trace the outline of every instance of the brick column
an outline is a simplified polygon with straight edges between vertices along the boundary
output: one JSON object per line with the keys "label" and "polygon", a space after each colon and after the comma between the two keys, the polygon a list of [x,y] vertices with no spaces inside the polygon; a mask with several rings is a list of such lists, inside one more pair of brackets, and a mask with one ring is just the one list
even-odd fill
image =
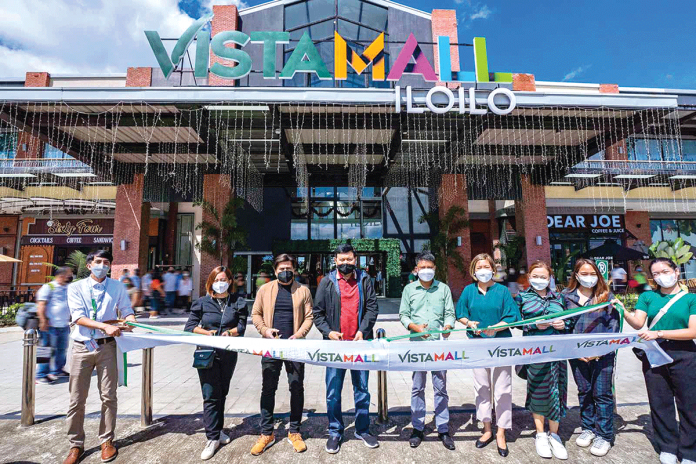
{"label": "brick column", "polygon": [[[541,260],[551,265],[551,256],[549,236],[547,224],[547,218],[545,192],[544,186],[532,184],[528,175],[522,175],[520,178],[522,193],[521,199],[515,201],[515,209],[517,232],[525,238],[527,269],[534,261]],[[536,245],[536,239],[539,235],[542,241],[541,245]]]}
{"label": "brick column", "polygon": [[[456,205],[462,207],[466,212],[466,218],[468,221],[468,198],[466,177],[461,174],[443,174],[438,194],[439,202],[439,214],[441,218],[445,216],[449,208]],[[462,245],[456,249],[464,261],[464,273],[460,272],[450,261],[448,264],[448,284],[452,292],[454,300],[458,299],[464,287],[472,282],[467,270],[471,260],[471,245],[470,228],[466,228],[457,233],[461,236]]]}
{"label": "brick column", "polygon": [[178,202],[170,202],[168,212],[166,233],[164,239],[165,246],[164,247],[165,254],[169,254],[169,257],[165,264],[175,264],[175,253],[177,237],[177,226],[178,206]]}
{"label": "brick column", "polygon": [[[458,38],[456,12],[455,10],[443,10],[437,9],[432,11],[431,20],[432,35],[433,39],[434,62],[435,70],[439,71],[439,52],[437,42],[439,36],[448,36],[450,39],[450,44],[454,44],[458,43]],[[452,71],[460,71],[459,47],[456,45],[450,45],[450,51]],[[456,88],[460,85],[456,83],[449,83],[437,82],[438,87],[446,85],[451,88]]]}
{"label": "brick column", "polygon": [[517,73],[513,75],[513,91],[529,91],[533,92],[536,91],[535,78],[534,74],[525,74]]}
{"label": "brick column", "polygon": [[127,70],[126,87],[150,87],[152,82],[152,67],[129,67]]}
{"label": "brick column", "polygon": [[[637,239],[627,239],[627,247],[633,247],[637,241],[642,241],[645,246],[649,248],[652,243],[652,235],[650,229],[650,220],[649,213],[645,211],[626,211],[625,218],[625,226],[627,231],[634,235]],[[642,260],[644,271],[648,271],[649,260]]]}
{"label": "brick column", "polygon": [[[234,30],[239,30],[239,15],[236,5],[213,5],[213,10],[214,16],[211,22],[211,39],[220,32]],[[230,79],[224,79],[209,72],[208,77],[208,86],[235,86],[234,80]],[[229,64],[229,61],[224,60],[214,55],[211,49],[210,56],[210,68],[215,62]]]}
{"label": "brick column", "polygon": [[[134,174],[132,184],[122,184],[117,187],[116,200],[116,206],[114,218],[114,227],[113,250],[114,261],[112,268],[111,277],[118,279],[124,269],[132,270],[136,268],[140,269],[142,274],[146,273],[149,244],[150,202],[143,202],[144,182],[144,174]],[[121,240],[127,241],[126,250],[121,250]]]}
{"label": "brick column", "polygon": [[[15,159],[28,159],[43,158],[45,149],[45,142],[27,132],[19,132],[18,135]],[[24,87],[50,87],[50,74],[46,72],[26,72]]]}
{"label": "brick column", "polygon": [[[225,206],[233,196],[231,179],[230,175],[224,174],[205,174],[203,182],[203,199],[213,205],[220,215],[222,213]],[[209,274],[216,267],[221,265],[220,258],[201,252],[200,279],[200,294],[205,296],[205,283]],[[203,221],[216,222],[214,217],[204,211],[202,217]],[[223,256],[222,265],[228,266],[230,260],[230,256]]]}

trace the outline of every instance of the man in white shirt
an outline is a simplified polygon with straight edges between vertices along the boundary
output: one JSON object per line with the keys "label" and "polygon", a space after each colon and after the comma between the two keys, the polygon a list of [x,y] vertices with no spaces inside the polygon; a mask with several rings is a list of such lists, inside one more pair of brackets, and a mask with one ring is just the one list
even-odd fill
{"label": "man in white shirt", "polygon": [[101,457],[102,462],[109,462],[116,458],[117,451],[113,444],[117,410],[117,388],[118,384],[117,347],[114,337],[120,336],[121,328],[104,322],[124,318],[135,323],[135,318],[125,286],[118,281],[107,277],[112,259],[111,254],[104,249],[88,254],[86,261],[91,273],[89,277],[71,284],[68,288],[68,303],[72,320],[77,326],[70,337],[74,340],[73,346],[69,380],[70,402],[66,420],[71,449],[63,464],[73,464],[78,462],[84,452],[84,426],[85,404],[89,391],[92,373],[96,368],[102,407],[100,427]]}
{"label": "man in white shirt", "polygon": [[186,270],[182,275],[182,277],[179,281],[177,291],[179,301],[178,306],[183,308],[188,311],[193,288],[192,281],[188,272]]}
{"label": "man in white shirt", "polygon": [[65,365],[70,331],[69,325],[70,321],[70,312],[67,302],[67,287],[73,277],[72,269],[68,267],[61,267],[56,271],[54,280],[42,286],[36,295],[37,307],[37,312],[39,319],[39,328],[42,346],[48,346],[52,348],[51,362],[37,364],[37,383],[51,383],[59,377],[66,377],[70,375],[63,369]]}
{"label": "man in white shirt", "polygon": [[620,293],[625,291],[627,282],[627,272],[620,265],[616,265],[616,266],[612,268],[610,276],[612,285],[612,289],[614,290],[614,293]]}
{"label": "man in white shirt", "polygon": [[171,312],[173,309],[176,303],[178,276],[174,271],[174,267],[170,267],[163,277],[165,294],[165,307],[167,312]]}

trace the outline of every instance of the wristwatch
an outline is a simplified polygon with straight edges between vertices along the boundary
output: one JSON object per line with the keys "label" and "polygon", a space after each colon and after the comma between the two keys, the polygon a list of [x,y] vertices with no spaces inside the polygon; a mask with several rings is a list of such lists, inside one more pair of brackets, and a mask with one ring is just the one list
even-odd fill
{"label": "wristwatch", "polygon": [[665,338],[663,337],[663,333],[660,329],[660,331],[657,331],[657,337],[660,338]]}

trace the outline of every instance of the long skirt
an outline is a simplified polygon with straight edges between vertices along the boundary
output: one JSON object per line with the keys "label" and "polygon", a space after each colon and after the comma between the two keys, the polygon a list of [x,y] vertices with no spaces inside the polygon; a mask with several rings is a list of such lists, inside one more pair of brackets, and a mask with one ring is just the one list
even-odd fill
{"label": "long skirt", "polygon": [[558,421],[566,415],[567,409],[567,388],[568,382],[567,361],[562,361],[532,364],[528,365],[527,372],[527,389],[526,408],[533,413],[543,416],[554,421]]}

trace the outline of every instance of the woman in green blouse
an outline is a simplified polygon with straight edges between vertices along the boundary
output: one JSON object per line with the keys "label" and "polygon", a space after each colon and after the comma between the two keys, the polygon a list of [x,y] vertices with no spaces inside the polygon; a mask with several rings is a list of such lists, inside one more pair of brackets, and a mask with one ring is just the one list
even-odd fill
{"label": "woman in green blouse", "polygon": [[[475,329],[474,333],[466,333],[471,338],[494,337],[512,337],[510,329],[498,329],[494,327],[520,321],[519,308],[506,287],[492,281],[496,263],[491,256],[484,253],[473,258],[469,270],[474,282],[466,287],[461,295],[456,308],[457,319],[468,328]],[[476,398],[476,418],[484,423],[484,433],[476,443],[476,448],[483,448],[493,440],[492,421],[491,389],[493,389],[498,429],[496,437],[499,455],[506,457],[509,453],[506,443],[505,430],[512,428],[512,366],[473,369]],[[479,326],[488,330],[478,330]]]}
{"label": "woman in green blouse", "polygon": [[[635,312],[631,313],[622,308],[626,322],[639,331],[639,336],[646,341],[656,340],[660,346],[674,361],[670,364],[652,368],[642,351],[640,353],[651,412],[655,441],[660,454],[660,462],[666,464],[675,464],[680,454],[682,464],[694,464],[696,460],[696,343],[696,295],[687,292],[679,286],[679,269],[670,259],[658,258],[651,262],[649,270],[659,288],[655,291],[642,293],[637,303]],[[675,410],[675,400],[679,417],[678,425]],[[642,329],[647,319],[648,329]]]}

